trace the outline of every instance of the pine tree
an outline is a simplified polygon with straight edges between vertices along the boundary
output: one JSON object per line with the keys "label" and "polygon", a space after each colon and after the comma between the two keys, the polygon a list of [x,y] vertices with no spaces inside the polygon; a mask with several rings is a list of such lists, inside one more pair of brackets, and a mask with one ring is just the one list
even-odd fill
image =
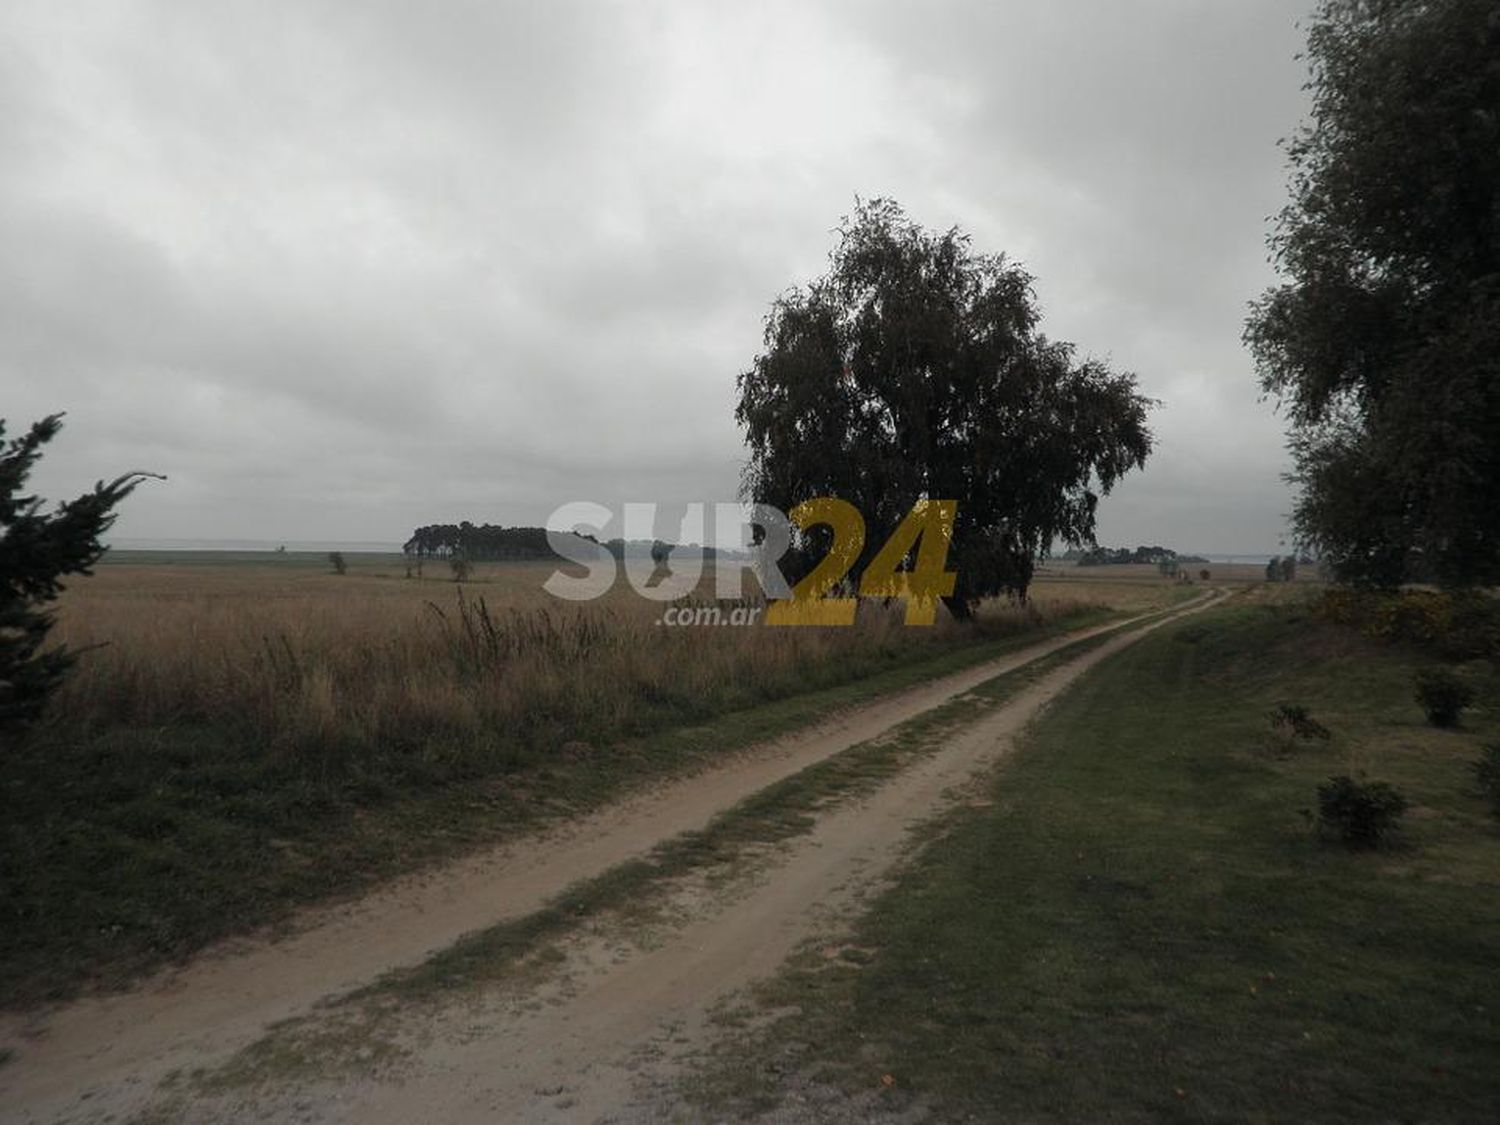
{"label": "pine tree", "polygon": [[107,484],[101,481],[91,491],[45,514],[42,499],[22,492],[44,446],[61,430],[61,413],[36,422],[25,436],[4,442],[5,422],[0,418],[0,734],[16,734],[38,718],[48,698],[78,655],[62,646],[41,649],[55,619],[50,606],[63,588],[62,576],[88,573],[106,550],[99,540],[115,519],[114,509],[143,479],[157,475],[132,471]]}

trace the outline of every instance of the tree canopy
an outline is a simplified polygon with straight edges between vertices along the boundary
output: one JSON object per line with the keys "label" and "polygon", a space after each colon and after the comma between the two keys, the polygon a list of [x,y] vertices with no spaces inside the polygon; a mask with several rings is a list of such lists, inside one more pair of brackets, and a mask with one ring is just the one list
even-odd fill
{"label": "tree canopy", "polygon": [[1264,388],[1287,410],[1299,495],[1293,518],[1297,537],[1317,548],[1338,577],[1359,584],[1390,586],[1415,577],[1459,585],[1500,581],[1500,360],[1500,10],[1492,0],[1324,0],[1309,25],[1311,119],[1288,143],[1291,197],[1269,241],[1284,283],[1256,301],[1245,332]]}
{"label": "tree canopy", "polygon": [[[815,496],[833,496],[850,503],[864,516],[868,536],[850,576],[858,578],[886,538],[919,499],[958,501],[949,566],[958,573],[949,608],[965,617],[976,598],[1007,591],[1024,597],[1035,561],[1057,538],[1076,545],[1092,541],[1097,501],[1127,471],[1143,464],[1152,446],[1145,418],[1151,402],[1137,393],[1135,379],[1096,360],[1077,361],[1073,346],[1041,335],[1031,276],[1001,255],[975,253],[963,231],[930,232],[909,219],[895,202],[875,199],[841,222],[828,273],[805,288],[795,288],[775,300],[765,322],[764,350],[740,377],[737,412],[751,452],[742,484],[746,499],[788,509]],[[782,568],[793,578],[806,573],[828,548],[826,535],[802,536]]]}
{"label": "tree canopy", "polygon": [[114,523],[114,508],[150,473],[128,473],[109,483],[99,482],[91,491],[49,513],[42,512],[42,500],[22,492],[44,446],[61,430],[61,415],[52,415],[34,424],[24,437],[4,442],[5,422],[0,418],[0,733],[14,732],[33,722],[77,655],[62,647],[41,648],[55,620],[47,606],[63,590],[62,576],[87,573],[106,550],[98,538]]}
{"label": "tree canopy", "polygon": [[505,559],[552,559],[557,557],[548,544],[546,529],[538,527],[505,527],[491,524],[475,525],[467,520],[457,524],[435,524],[416,528],[402,549],[406,554],[421,557],[447,557],[459,554],[470,561]]}

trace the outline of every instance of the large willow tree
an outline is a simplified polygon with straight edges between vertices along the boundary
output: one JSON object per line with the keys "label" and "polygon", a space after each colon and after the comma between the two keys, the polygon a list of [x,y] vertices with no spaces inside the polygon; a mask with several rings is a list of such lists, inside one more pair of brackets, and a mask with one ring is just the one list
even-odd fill
{"label": "large willow tree", "polygon": [[[979,597],[1007,592],[1024,597],[1036,560],[1058,539],[1074,544],[1092,541],[1098,501],[1126,471],[1143,464],[1152,446],[1145,419],[1150,402],[1137,393],[1135,379],[1094,360],[1077,361],[1072,345],[1040,335],[1031,277],[1001,255],[975,253],[962,231],[932,232],[909,220],[893,201],[863,203],[841,225],[826,276],[776,299],[766,320],[764,350],[739,380],[738,417],[751,450],[744,481],[745,498],[787,509],[814,496],[832,496],[853,504],[866,519],[866,544],[850,575],[855,579],[918,500],[957,500],[949,568],[957,571],[957,587],[945,601],[956,616],[967,617]],[[828,545],[817,534],[801,538],[786,570],[804,574]]]}

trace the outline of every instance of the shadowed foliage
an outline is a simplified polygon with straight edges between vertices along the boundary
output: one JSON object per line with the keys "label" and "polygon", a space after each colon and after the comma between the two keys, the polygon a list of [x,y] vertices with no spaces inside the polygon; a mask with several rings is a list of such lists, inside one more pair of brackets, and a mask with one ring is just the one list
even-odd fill
{"label": "shadowed foliage", "polygon": [[1500,510],[1491,499],[1500,483],[1500,167],[1500,19],[1491,0],[1324,0],[1310,24],[1312,119],[1288,144],[1292,197],[1269,242],[1285,283],[1257,301],[1245,332],[1264,386],[1287,409],[1300,496],[1293,519],[1300,539],[1317,546],[1340,579],[1387,588],[1414,577],[1459,586],[1500,581]]}
{"label": "shadowed foliage", "polygon": [[[856,579],[917,500],[957,500],[950,566],[959,577],[948,607],[963,618],[978,597],[1006,592],[1024,596],[1037,558],[1058,538],[1075,545],[1092,542],[1097,501],[1126,472],[1143,464],[1152,446],[1145,418],[1150,402],[1136,392],[1135,379],[1094,360],[1076,361],[1073,346],[1041,336],[1030,276],[1001,255],[976,254],[957,228],[938,234],[914,224],[893,201],[875,199],[843,221],[826,276],[775,300],[765,323],[764,351],[740,377],[737,416],[752,452],[743,483],[747,499],[788,509],[814,496],[833,496],[853,504],[866,521],[865,546],[850,573]],[[803,537],[781,564],[789,576],[805,574],[829,548],[820,528]]]}
{"label": "shadowed foliage", "polygon": [[86,573],[105,551],[98,538],[113,524],[115,507],[149,474],[132,471],[107,484],[99,481],[93,490],[47,514],[42,511],[42,500],[22,492],[45,444],[59,433],[62,415],[56,413],[34,424],[26,435],[4,444],[5,423],[0,418],[0,734],[12,735],[33,722],[77,655],[64,647],[41,648],[54,622],[53,614],[45,608],[62,590],[62,576]]}

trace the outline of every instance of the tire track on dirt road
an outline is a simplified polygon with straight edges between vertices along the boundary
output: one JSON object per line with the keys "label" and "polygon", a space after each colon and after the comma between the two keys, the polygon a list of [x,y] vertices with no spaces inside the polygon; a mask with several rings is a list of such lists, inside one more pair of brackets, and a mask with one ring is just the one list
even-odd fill
{"label": "tire track on dirt road", "polygon": [[[417,963],[472,931],[535,911],[572,884],[599,874],[680,833],[702,828],[712,817],[760,790],[998,677],[1087,638],[1131,626],[1129,620],[1070,633],[877,701],[792,736],[736,754],[725,763],[640,794],[566,826],[390,885],[352,904],[309,912],[299,930],[283,941],[238,941],[128,993],[84,1000],[67,1008],[0,1025],[0,1038],[17,1056],[0,1070],[0,1115],[5,1121],[101,1120],[112,1114],[121,1118],[150,1103],[157,1084],[175,1072],[215,1066],[258,1038],[268,1025],[311,1011],[320,1000],[356,989],[395,967]],[[606,974],[583,1009],[564,999],[532,1037],[510,1042],[512,1077],[548,1070],[571,1075],[582,1057],[604,1058],[607,1044],[638,1040],[667,1011],[702,1012],[683,997],[719,995],[715,982],[738,983],[776,965],[802,933],[806,903],[833,899],[859,862],[879,868],[894,857],[845,809],[821,819],[816,834],[794,850],[803,863],[777,877],[783,889],[775,902],[733,906],[699,928],[698,943],[659,960],[665,950],[649,954],[638,972]],[[946,752],[884,788],[859,814],[905,821],[932,806],[957,771],[972,771],[973,761]],[[958,742],[982,759],[973,737],[995,741],[992,719],[1031,713],[1074,675],[1142,632],[1137,628],[1055,671],[979,726],[987,735],[966,735]],[[453,1106],[453,1120],[495,1120],[495,1097],[514,1099],[529,1077],[499,1088],[440,1078],[412,1085],[452,1103],[455,1089],[469,1089],[472,1098]],[[571,1078],[570,1108],[543,1105],[537,1112],[584,1115],[618,1104],[619,1076],[603,1063],[589,1068],[602,1077],[586,1090]],[[342,1089],[315,1114],[359,1103],[358,1120],[411,1120],[419,1102],[401,1097],[407,1116],[392,1115]],[[478,1056],[432,1061],[437,1075],[495,1063]],[[576,1043],[554,1066],[543,1043]],[[1207,594],[1155,623],[1207,605]],[[903,834],[880,822],[885,844]],[[745,936],[783,935],[744,946]]]}
{"label": "tire track on dirt road", "polygon": [[683,879],[679,918],[661,934],[622,952],[618,935],[581,935],[567,947],[561,983],[453,995],[436,1011],[415,1012],[405,1036],[411,1057],[386,1075],[374,1070],[283,1086],[274,1081],[191,1103],[191,1121],[213,1122],[263,1118],[390,1125],[424,1119],[464,1125],[494,1122],[644,1122],[693,1118],[684,1107],[673,1105],[672,1086],[683,1064],[714,1040],[711,1014],[718,1003],[774,972],[802,942],[836,927],[907,851],[913,829],[947,808],[966,784],[995,766],[1041,709],[1090,669],[1160,626],[1215,603],[1215,598],[1129,630],[1058,666],[989,711],[976,707],[976,721],[941,735],[939,749],[913,763],[867,798],[836,804],[751,878],[728,895],[705,897],[697,880]]}

